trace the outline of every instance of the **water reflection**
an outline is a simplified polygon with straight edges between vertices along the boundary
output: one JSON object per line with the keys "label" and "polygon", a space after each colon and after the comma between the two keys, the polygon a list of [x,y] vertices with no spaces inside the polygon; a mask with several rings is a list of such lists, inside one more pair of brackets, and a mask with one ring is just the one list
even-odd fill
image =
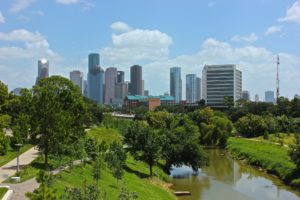
{"label": "water reflection", "polygon": [[210,158],[210,166],[200,170],[196,175],[191,168],[185,166],[180,168],[176,168],[172,171],[171,175],[173,178],[174,187],[173,185],[173,190],[186,190],[191,192],[192,196],[182,197],[178,199],[193,200],[221,199],[226,200],[226,199],[243,200],[287,200],[300,200],[299,196],[300,196],[299,192],[293,191],[288,187],[284,186],[281,181],[276,178],[249,166],[236,162],[223,150],[212,149],[206,151]]}

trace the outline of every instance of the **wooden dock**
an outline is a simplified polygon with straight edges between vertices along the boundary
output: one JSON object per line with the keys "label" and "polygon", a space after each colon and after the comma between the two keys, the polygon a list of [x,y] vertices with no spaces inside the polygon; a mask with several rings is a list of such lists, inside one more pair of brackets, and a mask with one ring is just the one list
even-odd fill
{"label": "wooden dock", "polygon": [[191,192],[187,191],[176,191],[173,193],[177,196],[184,196],[191,195]]}

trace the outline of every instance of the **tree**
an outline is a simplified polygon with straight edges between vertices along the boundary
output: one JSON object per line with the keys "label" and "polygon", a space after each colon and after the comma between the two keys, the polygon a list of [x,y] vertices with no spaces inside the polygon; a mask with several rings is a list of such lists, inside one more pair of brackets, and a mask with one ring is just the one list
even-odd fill
{"label": "tree", "polygon": [[9,96],[8,89],[7,85],[6,85],[2,82],[0,80],[0,109],[2,104],[3,105],[8,98]]}
{"label": "tree", "polygon": [[294,98],[291,102],[291,106],[292,116],[295,117],[300,117],[300,99],[298,98]]}
{"label": "tree", "polygon": [[234,105],[234,100],[233,96],[225,96],[224,99],[224,103],[226,107],[227,105],[227,108],[233,107]]}
{"label": "tree", "polygon": [[86,139],[85,144],[85,152],[86,152],[88,157],[92,159],[94,161],[96,160],[98,152],[97,145],[97,141],[93,138],[90,137]]}
{"label": "tree", "polygon": [[126,188],[121,188],[121,191],[119,195],[118,200],[134,200],[138,199],[138,194],[135,192],[131,192]]}
{"label": "tree", "polygon": [[43,171],[41,170],[37,178],[38,183],[40,183],[40,184],[39,188],[35,189],[32,193],[26,193],[26,197],[27,197],[32,200],[57,200],[59,199],[56,194],[57,193],[56,189],[52,189],[51,187],[53,183],[53,177],[51,173],[49,172]]}
{"label": "tree", "polygon": [[4,128],[8,128],[10,126],[11,122],[11,118],[10,116],[6,114],[2,115],[0,113],[0,130],[2,130]]}
{"label": "tree", "polygon": [[290,156],[292,160],[296,165],[299,170],[300,168],[300,129],[299,127],[297,133],[295,133],[295,141],[293,145],[291,145],[289,155],[290,153]]}
{"label": "tree", "polygon": [[93,176],[94,180],[98,183],[99,180],[101,176],[101,168],[102,168],[104,164],[103,160],[102,155],[97,155],[97,156],[94,162],[93,168],[94,168],[93,172]]}
{"label": "tree", "polygon": [[245,116],[240,118],[235,124],[235,126],[237,130],[238,133],[246,137],[253,137],[260,136],[264,134],[264,132],[268,130],[268,128],[265,122],[263,117],[257,115],[249,114]]}
{"label": "tree", "polygon": [[288,98],[283,97],[279,97],[277,100],[277,106],[276,104],[277,111],[277,115],[285,115],[289,116],[291,112],[291,104]]}
{"label": "tree", "polygon": [[151,129],[143,122],[141,121],[134,121],[131,125],[127,130],[124,136],[124,141],[127,146],[128,144],[128,149],[129,151],[134,157],[136,159],[145,161],[149,166],[150,176],[154,175],[153,174],[152,168],[156,163],[159,158],[161,150],[161,142],[159,134],[157,130]]}
{"label": "tree", "polygon": [[112,170],[113,174],[114,177],[118,180],[122,179],[123,175],[123,170],[126,164],[126,157],[127,159],[126,153],[123,148],[122,144],[121,144],[116,141],[114,141],[110,146],[109,150],[106,155],[106,160],[110,169]]}
{"label": "tree", "polygon": [[5,136],[5,135],[2,131],[2,129],[0,129],[0,155],[5,155],[7,152],[9,145],[9,140],[7,136]]}
{"label": "tree", "polygon": [[86,180],[83,185],[83,188],[66,188],[65,191],[67,193],[66,198],[64,194],[61,199],[76,200],[100,200],[100,191],[97,185],[95,184],[86,184]]}
{"label": "tree", "polygon": [[82,143],[80,142],[84,135],[84,129],[83,124],[85,113],[85,107],[81,93],[78,87],[74,86],[72,82],[67,79],[57,76],[52,76],[52,77],[40,80],[37,85],[33,87],[32,110],[32,137],[36,139],[39,150],[45,155],[45,165],[48,166],[48,155],[51,153],[58,155],[68,154],[72,153],[76,154],[76,151],[83,149],[77,146]]}

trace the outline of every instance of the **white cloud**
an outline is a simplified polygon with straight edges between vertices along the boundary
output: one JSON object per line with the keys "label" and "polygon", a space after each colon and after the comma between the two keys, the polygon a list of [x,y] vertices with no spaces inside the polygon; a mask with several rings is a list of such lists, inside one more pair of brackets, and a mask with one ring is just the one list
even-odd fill
{"label": "white cloud", "polygon": [[265,32],[265,35],[269,35],[277,33],[281,31],[282,29],[282,27],[280,26],[271,26],[270,28],[269,26]]}
{"label": "white cloud", "polygon": [[250,43],[254,42],[258,40],[258,36],[254,33],[252,33],[248,36],[244,36],[236,35],[231,38],[232,41],[239,42],[239,41],[250,42]]}
{"label": "white cloud", "polygon": [[33,3],[36,0],[16,0],[12,5],[10,9],[10,12],[15,13],[17,13],[21,11],[22,10],[27,9],[25,8],[29,7],[29,5]]}
{"label": "white cloud", "polygon": [[1,32],[0,33],[0,41],[12,42],[16,43],[20,43],[20,44],[13,46],[6,46],[0,47],[0,60],[20,59],[29,58],[35,58],[40,56],[43,57],[50,57],[54,59],[59,59],[60,56],[56,53],[51,50],[48,42],[45,36],[44,36],[38,32],[31,32],[25,29],[17,29],[7,33]]}
{"label": "white cloud", "polygon": [[297,2],[294,2],[292,6],[286,11],[286,16],[282,18],[279,18],[278,21],[285,22],[295,22],[300,24],[300,3],[299,1],[295,1]]}
{"label": "white cloud", "polygon": [[133,29],[130,27],[130,26],[123,22],[117,21],[119,22],[113,22],[115,23],[111,24],[110,28],[114,31],[121,32],[127,32]]}
{"label": "white cloud", "polygon": [[1,24],[5,23],[5,19],[1,11],[0,12],[0,24]]}
{"label": "white cloud", "polygon": [[44,12],[40,10],[35,10],[37,11],[32,11],[31,14],[40,16],[44,16]]}
{"label": "white cloud", "polygon": [[77,0],[56,0],[56,2],[62,4],[66,5],[79,3],[81,1]]}

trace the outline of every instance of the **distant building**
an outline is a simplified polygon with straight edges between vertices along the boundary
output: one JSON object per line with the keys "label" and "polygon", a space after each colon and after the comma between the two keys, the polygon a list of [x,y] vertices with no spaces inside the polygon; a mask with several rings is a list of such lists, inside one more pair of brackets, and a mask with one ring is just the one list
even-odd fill
{"label": "distant building", "polygon": [[117,80],[117,68],[111,67],[110,67],[106,69],[105,74],[105,103],[107,104],[111,104],[113,99],[115,98],[115,88]]}
{"label": "distant building", "polygon": [[201,84],[201,78],[200,77],[196,77],[196,100],[197,102],[201,100],[202,99],[201,90],[202,85]]}
{"label": "distant building", "polygon": [[104,71],[100,66],[100,55],[96,53],[90,53],[88,57],[88,98],[89,98],[100,104],[103,104],[104,100]]}
{"label": "distant building", "polygon": [[203,98],[208,106],[215,107],[226,107],[224,99],[226,97],[232,97],[233,103],[242,98],[242,72],[236,69],[236,65],[205,65],[202,72],[202,94]]}
{"label": "distant building", "polygon": [[149,96],[149,90],[144,90],[144,96]]}
{"label": "distant building", "polygon": [[143,87],[142,71],[142,67],[138,65],[135,65],[130,68],[130,84],[129,93],[132,95],[143,95],[144,90]]}
{"label": "distant building", "polygon": [[255,102],[259,102],[259,95],[257,93],[255,96]]}
{"label": "distant building", "polygon": [[265,102],[269,102],[274,104],[275,102],[275,95],[274,91],[266,91],[265,94]]}
{"label": "distant building", "polygon": [[117,83],[123,83],[124,82],[124,78],[125,76],[124,71],[117,71]]}
{"label": "distant building", "polygon": [[71,72],[70,73],[70,79],[73,83],[75,85],[79,87],[82,94],[84,93],[83,82],[83,72],[77,71],[79,70],[75,70]]}
{"label": "distant building", "polygon": [[164,105],[164,106],[175,105],[176,103],[174,97],[168,96],[149,96],[133,95],[129,95],[125,97],[124,102],[124,106],[131,108],[135,108],[140,106],[144,106],[148,108],[148,110],[154,110],[157,106]]}
{"label": "distant building", "polygon": [[83,92],[84,96],[88,98],[88,85],[87,80],[84,80],[83,87]]}
{"label": "distant building", "polygon": [[197,100],[197,85],[196,74],[187,74],[186,77],[186,102],[189,103],[195,103]]}
{"label": "distant building", "polygon": [[38,60],[38,75],[36,80],[36,84],[40,79],[47,78],[49,77],[49,61],[45,59],[40,59],[42,60]]}
{"label": "distant building", "polygon": [[120,83],[116,83],[115,88],[115,97],[112,101],[112,104],[116,106],[122,106],[124,102],[125,97],[128,95],[128,88],[129,82],[122,82]]}
{"label": "distant building", "polygon": [[295,93],[294,98],[299,99],[300,99],[300,95],[296,94]]}
{"label": "distant building", "polygon": [[250,101],[250,95],[249,91],[245,90],[246,91],[242,91],[242,99],[249,101]]}
{"label": "distant building", "polygon": [[13,94],[17,96],[21,96],[21,90],[24,88],[16,88],[12,91],[13,93]]}
{"label": "distant building", "polygon": [[163,96],[170,96],[169,92],[164,92]]}
{"label": "distant building", "polygon": [[182,87],[181,72],[181,68],[179,67],[172,67],[170,70],[170,95],[175,98],[176,103],[179,103],[182,99]]}

